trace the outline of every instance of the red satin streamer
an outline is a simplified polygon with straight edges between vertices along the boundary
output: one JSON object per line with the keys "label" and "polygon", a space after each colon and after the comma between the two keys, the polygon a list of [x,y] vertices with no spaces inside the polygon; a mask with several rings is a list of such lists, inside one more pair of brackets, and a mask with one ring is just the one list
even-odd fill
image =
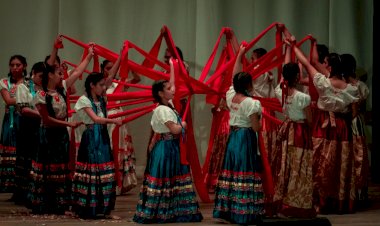
{"label": "red satin streamer", "polygon": [[148,109],[153,110],[156,106],[156,104],[152,104],[152,105],[145,106],[137,108],[132,109],[117,113],[109,115],[108,118],[116,118],[127,115],[135,113],[140,111],[144,111]]}

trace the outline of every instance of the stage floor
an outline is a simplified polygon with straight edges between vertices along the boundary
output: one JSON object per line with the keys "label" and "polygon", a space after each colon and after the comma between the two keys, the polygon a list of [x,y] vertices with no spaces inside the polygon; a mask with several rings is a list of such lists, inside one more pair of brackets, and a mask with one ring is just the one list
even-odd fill
{"label": "stage floor", "polygon": [[[97,220],[86,220],[74,218],[66,216],[44,215],[33,215],[29,214],[27,209],[21,206],[17,206],[12,203],[7,201],[12,195],[8,193],[4,194],[0,194],[0,226],[33,226],[38,225],[42,226],[61,225],[92,225],[138,225],[131,220],[134,214],[138,197],[139,187],[134,189],[130,193],[124,196],[118,196],[117,199],[116,207],[112,214],[121,217],[121,220],[105,220],[101,219]],[[349,225],[352,226],[369,226],[380,225],[380,185],[371,185],[369,191],[371,202],[369,207],[359,211],[354,214],[338,215],[320,215],[320,217],[329,219],[333,226]],[[191,223],[202,226],[211,225],[229,225],[224,223],[212,218],[213,203],[206,204],[204,203],[200,203],[201,209],[204,219],[201,223]],[[274,219],[269,219],[265,221],[270,225],[274,225],[278,220]],[[184,225],[184,223],[174,223],[168,225]],[[277,225],[286,225],[278,223]],[[285,224],[289,226],[293,224]]]}

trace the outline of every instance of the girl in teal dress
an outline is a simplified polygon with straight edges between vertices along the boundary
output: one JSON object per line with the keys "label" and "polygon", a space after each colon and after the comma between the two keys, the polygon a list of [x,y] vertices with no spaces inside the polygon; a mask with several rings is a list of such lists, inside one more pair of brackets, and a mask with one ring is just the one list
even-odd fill
{"label": "girl in teal dress", "polygon": [[170,63],[171,69],[170,81],[161,80],[154,83],[152,87],[152,95],[159,104],[153,112],[151,123],[155,139],[151,142],[143,183],[141,188],[135,216],[133,220],[138,223],[159,223],[182,222],[200,222],[203,218],[200,212],[198,202],[192,184],[192,179],[189,166],[180,164],[180,152],[179,143],[180,135],[186,127],[186,122],[182,121],[170,103],[174,96],[175,89],[174,84],[174,76],[173,63],[171,59]]}

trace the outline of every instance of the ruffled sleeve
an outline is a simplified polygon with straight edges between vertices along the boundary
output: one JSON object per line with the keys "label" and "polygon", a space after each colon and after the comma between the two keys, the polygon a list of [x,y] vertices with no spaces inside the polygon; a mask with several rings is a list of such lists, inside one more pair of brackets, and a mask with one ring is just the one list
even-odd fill
{"label": "ruffled sleeve", "polygon": [[177,117],[174,111],[168,107],[164,106],[160,106],[156,109],[155,113],[157,117],[158,122],[162,124],[166,124],[165,123],[170,121],[176,123],[177,121]]}
{"label": "ruffled sleeve", "polygon": [[42,91],[38,91],[35,96],[33,100],[33,103],[35,106],[39,104],[46,104],[46,92],[41,90]]}
{"label": "ruffled sleeve", "polygon": [[248,116],[248,117],[255,113],[259,113],[257,114],[261,115],[262,110],[260,101],[256,100],[254,100],[251,98],[246,98],[248,99],[244,100],[243,109],[244,115]]}
{"label": "ruffled sleeve", "polygon": [[313,78],[313,82],[319,94],[320,93],[324,93],[327,89],[331,88],[331,84],[328,78],[326,78],[326,76],[320,73],[316,73]]}
{"label": "ruffled sleeve", "polygon": [[89,107],[92,108],[92,105],[90,100],[89,100],[87,96],[83,95],[82,95],[78,100],[75,105],[74,109],[77,111],[81,110],[81,109]]}
{"label": "ruffled sleeve", "polygon": [[296,101],[297,106],[301,109],[302,109],[310,105],[311,101],[310,95],[300,92],[296,92],[299,94],[295,96],[295,100],[293,101]]}

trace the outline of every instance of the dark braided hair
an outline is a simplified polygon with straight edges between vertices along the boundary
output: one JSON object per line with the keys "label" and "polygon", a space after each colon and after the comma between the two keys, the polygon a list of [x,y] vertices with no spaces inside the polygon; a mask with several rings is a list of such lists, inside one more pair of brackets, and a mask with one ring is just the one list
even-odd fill
{"label": "dark braided hair", "polygon": [[[47,86],[49,81],[49,73],[50,73],[54,74],[59,68],[54,65],[49,65],[45,63],[45,70],[42,76],[42,87],[46,94],[46,102],[47,110],[49,114],[49,116],[56,118],[54,110],[52,104],[52,96],[48,94],[48,90]],[[58,94],[62,96],[65,101],[66,99],[66,93],[63,87],[57,87],[56,89],[58,93]]]}
{"label": "dark braided hair", "polygon": [[343,54],[339,57],[341,57],[342,68],[342,72],[343,76],[346,80],[347,82],[350,77],[355,78],[356,78],[356,61],[353,55],[349,54]]}

